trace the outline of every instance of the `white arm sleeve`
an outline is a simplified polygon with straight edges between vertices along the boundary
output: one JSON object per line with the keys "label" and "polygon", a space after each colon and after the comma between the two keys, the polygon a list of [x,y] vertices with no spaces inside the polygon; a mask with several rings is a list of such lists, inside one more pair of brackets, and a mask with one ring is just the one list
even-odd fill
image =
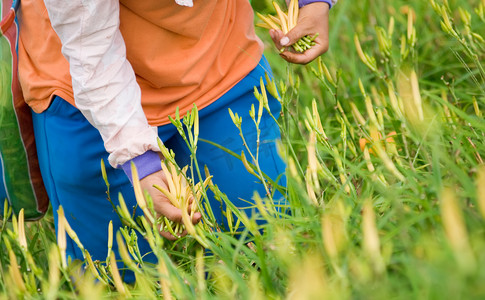
{"label": "white arm sleeve", "polygon": [[141,93],[133,70],[126,58],[126,48],[121,34],[119,30],[119,0],[44,0],[52,26],[58,35],[62,43],[62,52],[69,63],[76,106],[86,118],[100,133],[106,149],[110,153],[109,161],[112,166],[116,167],[148,150],[159,151],[156,139],[157,135],[156,129],[149,126],[141,105]]}

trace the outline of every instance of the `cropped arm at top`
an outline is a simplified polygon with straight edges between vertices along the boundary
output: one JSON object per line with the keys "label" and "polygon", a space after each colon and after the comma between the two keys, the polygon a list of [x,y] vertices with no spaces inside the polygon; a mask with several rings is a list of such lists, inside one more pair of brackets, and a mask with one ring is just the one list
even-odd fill
{"label": "cropped arm at top", "polygon": [[141,105],[141,92],[132,67],[126,58],[126,49],[124,41],[119,29],[119,0],[86,1],[80,0],[44,0],[52,26],[61,40],[63,54],[69,62],[72,84],[76,106],[86,118],[100,133],[106,149],[110,153],[109,162],[113,167],[117,167],[149,150],[158,151],[156,128],[152,128],[148,123]]}
{"label": "cropped arm at top", "polygon": [[331,9],[332,7],[332,6],[336,4],[338,0],[299,0],[299,6],[300,8],[306,5],[317,2],[323,2],[328,4]]}

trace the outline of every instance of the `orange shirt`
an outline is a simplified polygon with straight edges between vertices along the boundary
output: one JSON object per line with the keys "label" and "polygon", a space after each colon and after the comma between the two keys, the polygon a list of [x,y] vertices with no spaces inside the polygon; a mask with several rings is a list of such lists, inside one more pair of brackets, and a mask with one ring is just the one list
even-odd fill
{"label": "orange shirt", "polygon": [[[142,105],[150,125],[155,126],[169,123],[168,114],[173,115],[177,105],[182,113],[191,108],[194,102],[200,109],[208,105],[225,93],[256,66],[262,55],[262,44],[255,34],[253,24],[253,12],[248,0],[194,0],[194,7],[190,8],[177,5],[174,0],[120,0],[120,30],[126,45],[127,57],[133,68],[142,94]],[[61,43],[51,26],[43,0],[21,0],[19,54],[19,76],[26,101],[37,114],[47,109],[54,95],[60,96],[75,106],[68,63],[61,53]]]}

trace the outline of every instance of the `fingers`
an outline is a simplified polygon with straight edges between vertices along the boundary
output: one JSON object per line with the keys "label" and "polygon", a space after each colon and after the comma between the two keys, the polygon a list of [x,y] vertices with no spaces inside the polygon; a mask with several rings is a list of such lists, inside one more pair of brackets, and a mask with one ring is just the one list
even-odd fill
{"label": "fingers", "polygon": [[271,29],[269,32],[270,35],[274,43],[278,50],[279,50],[283,47],[280,42],[281,40],[284,36],[283,32],[279,30]]}
{"label": "fingers", "polygon": [[170,232],[166,231],[160,231],[160,234],[165,238],[172,241],[176,240],[180,237],[177,237],[171,234]]}
{"label": "fingers", "polygon": [[269,32],[272,39],[275,45],[278,49],[279,50],[284,47],[288,47],[292,45],[297,42],[300,38],[306,35],[306,34],[301,33],[304,32],[300,29],[298,29],[298,25],[286,35],[281,31],[279,30],[271,29]]}
{"label": "fingers", "polygon": [[[182,223],[183,219],[182,215],[183,213],[181,209],[177,208],[167,201],[161,201],[157,203],[156,208],[155,207],[156,212],[170,220],[177,223]],[[194,225],[201,221],[202,216],[200,212],[195,212],[193,215],[191,220]],[[191,209],[189,205],[186,213],[190,215],[191,213]]]}
{"label": "fingers", "polygon": [[310,27],[308,22],[301,22],[301,23],[297,25],[284,36],[280,38],[280,45],[285,46],[290,46],[296,43],[298,40],[307,35],[316,33],[317,32],[312,32],[316,29],[311,27]]}
{"label": "fingers", "polygon": [[[180,235],[176,236],[172,235],[169,231],[160,231],[160,234],[164,237],[172,241],[184,236],[188,234],[187,230],[184,230]],[[201,213],[197,212],[197,214],[196,212],[192,218],[192,221],[194,225],[198,223],[201,219],[202,217]]]}
{"label": "fingers", "polygon": [[[155,208],[156,212],[164,216],[170,220],[174,222],[181,223],[182,221],[182,210],[174,206],[168,201],[161,201],[156,204]],[[201,213],[199,212],[195,212],[192,218],[192,224],[196,224],[200,221],[201,217]],[[187,209],[187,214],[190,214],[192,209],[190,204]]]}
{"label": "fingers", "polygon": [[195,225],[201,220],[202,216],[200,212],[196,212],[192,217],[192,223]]}
{"label": "fingers", "polygon": [[[319,36],[315,41],[316,45],[306,51],[302,53],[295,52],[291,46],[286,46],[285,50],[280,55],[281,57],[289,62],[299,64],[306,64],[312,61],[320,55],[328,51],[328,40],[324,37]],[[283,47],[281,41],[285,42],[285,35],[281,31],[272,29],[269,32],[269,33],[274,43],[278,50],[281,50]],[[292,45],[291,38],[290,41],[287,45]],[[298,37],[299,34],[292,35]],[[295,40],[298,41],[299,37]],[[291,31],[286,37],[288,37]]]}
{"label": "fingers", "polygon": [[[154,187],[155,184],[162,188],[167,189],[167,178],[161,170],[142,179],[140,182],[142,189],[148,191],[153,201],[154,209],[158,216],[163,216],[173,222],[181,224],[183,220],[183,214],[191,214],[191,207],[190,203],[194,200],[189,198],[189,204],[185,213],[180,209],[174,206],[168,198],[161,191]],[[195,225],[200,221],[202,217],[201,213],[196,212],[193,214],[191,222]],[[178,238],[167,231],[160,231],[162,236],[170,240],[174,240]],[[185,231],[181,236],[186,235]]]}
{"label": "fingers", "polygon": [[289,62],[297,64],[306,64],[312,61],[322,54],[327,52],[329,46],[327,41],[323,40],[319,42],[318,37],[315,41],[316,45],[302,53],[290,51],[285,51],[280,54],[282,58]]}
{"label": "fingers", "polygon": [[[177,233],[176,232],[177,236],[175,236],[168,230],[161,230],[159,231],[162,236],[167,239],[173,241],[188,234],[187,230],[183,230],[183,232],[179,234]],[[198,223],[201,219],[202,217],[201,213],[197,212],[197,214],[196,212],[192,218],[192,221],[194,225]],[[172,227],[172,230],[176,230],[177,229]],[[182,224],[182,222],[179,223]]]}
{"label": "fingers", "polygon": [[155,207],[156,212],[164,216],[170,220],[174,222],[181,223],[182,221],[182,211],[174,206],[169,202],[165,201],[160,201]]}

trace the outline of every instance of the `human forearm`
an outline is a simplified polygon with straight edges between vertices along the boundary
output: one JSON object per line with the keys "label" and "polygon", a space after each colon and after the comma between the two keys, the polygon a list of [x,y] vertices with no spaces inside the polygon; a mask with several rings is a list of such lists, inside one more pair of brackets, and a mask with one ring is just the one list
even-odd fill
{"label": "human forearm", "polygon": [[76,105],[91,124],[98,129],[104,141],[106,150],[110,153],[110,164],[115,167],[149,150],[158,150],[156,139],[156,131],[148,125],[146,118],[141,106],[141,93],[132,68],[126,58],[126,52],[124,42],[119,29],[119,1],[115,0],[95,1],[67,0],[45,0],[46,7],[53,27],[62,42],[62,51],[69,63]]}

